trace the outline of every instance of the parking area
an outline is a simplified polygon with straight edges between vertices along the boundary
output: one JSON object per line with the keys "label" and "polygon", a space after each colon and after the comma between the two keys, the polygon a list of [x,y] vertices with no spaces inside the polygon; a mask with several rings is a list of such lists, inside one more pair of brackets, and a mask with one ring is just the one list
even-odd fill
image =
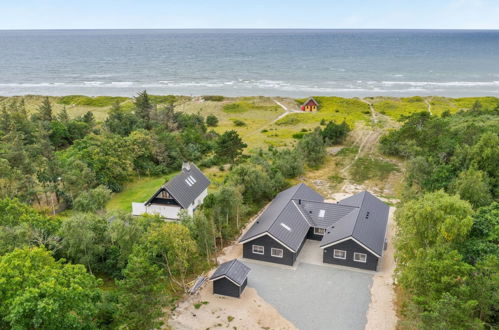
{"label": "parking area", "polygon": [[248,280],[248,286],[255,288],[261,297],[276,308],[279,313],[300,329],[306,330],[337,329],[364,329],[367,321],[367,311],[371,299],[370,290],[373,279],[373,273],[338,268],[330,265],[314,264],[321,255],[321,250],[317,251],[313,241],[308,241],[303,248],[299,258],[294,268],[275,265],[246,259],[241,260],[251,268]]}

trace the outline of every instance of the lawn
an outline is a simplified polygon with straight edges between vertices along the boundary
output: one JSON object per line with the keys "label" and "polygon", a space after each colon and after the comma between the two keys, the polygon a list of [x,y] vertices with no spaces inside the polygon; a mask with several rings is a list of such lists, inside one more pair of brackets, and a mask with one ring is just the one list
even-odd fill
{"label": "lawn", "polygon": [[143,177],[135,179],[133,182],[126,184],[122,192],[117,193],[113,195],[111,200],[107,203],[106,210],[118,210],[131,212],[132,208],[132,202],[144,202],[151,197],[154,192],[163,184],[178,173],[173,173],[165,177]]}

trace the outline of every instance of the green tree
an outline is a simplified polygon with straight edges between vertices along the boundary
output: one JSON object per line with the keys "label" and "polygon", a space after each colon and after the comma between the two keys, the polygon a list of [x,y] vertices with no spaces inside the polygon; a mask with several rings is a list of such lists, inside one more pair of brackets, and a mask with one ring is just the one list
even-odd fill
{"label": "green tree", "polygon": [[23,329],[87,329],[95,327],[93,320],[97,312],[96,305],[100,299],[99,282],[96,278],[86,272],[83,266],[66,264],[61,260],[56,262],[49,252],[42,248],[19,249],[0,257],[0,282],[2,289],[0,293],[0,328]]}
{"label": "green tree", "polygon": [[75,200],[73,205],[75,210],[83,212],[94,212],[103,210],[108,201],[111,199],[111,191],[104,186],[101,185],[93,189],[81,192]]}
{"label": "green tree", "polygon": [[181,221],[181,223],[188,227],[192,237],[196,242],[198,247],[198,251],[203,254],[207,257],[207,261],[209,262],[212,254],[216,246],[215,233],[215,227],[213,222],[206,216],[204,212],[196,212],[192,217],[187,215]]}
{"label": "green tree", "polygon": [[469,203],[460,199],[456,196],[449,195],[442,191],[427,193],[418,199],[407,202],[398,210],[396,216],[398,232],[396,242],[398,259],[401,266],[413,259],[418,251],[431,248],[437,244],[452,244],[462,242],[470,230],[473,223],[472,217],[473,211]]}
{"label": "green tree", "polygon": [[476,208],[490,204],[492,201],[487,175],[483,172],[472,168],[466,171],[462,171],[456,179],[450,184],[450,191],[455,194],[457,194],[464,200],[468,201]]}
{"label": "green tree", "polygon": [[318,127],[311,133],[306,135],[299,141],[298,146],[298,150],[302,155],[307,165],[313,168],[317,168],[324,163],[326,153],[324,141],[321,132],[320,128]]}
{"label": "green tree", "polygon": [[282,174],[285,178],[289,179],[298,177],[304,173],[304,163],[303,159],[300,154],[297,150],[283,149],[276,152],[272,157],[272,166]]}
{"label": "green tree", "polygon": [[210,127],[214,127],[218,126],[219,121],[217,117],[215,115],[211,114],[206,117],[206,125]]}
{"label": "green tree", "polygon": [[228,183],[241,188],[241,193],[245,201],[246,202],[251,203],[260,202],[272,197],[273,188],[272,183],[266,172],[257,166],[245,163],[237,166],[232,170],[226,180]]}
{"label": "green tree", "polygon": [[58,245],[57,232],[60,226],[60,222],[58,218],[48,217],[37,212],[31,207],[14,199],[5,198],[0,200],[0,255],[25,246],[45,246],[49,248],[56,248]]}
{"label": "green tree", "polygon": [[38,107],[36,117],[42,121],[50,122],[53,118],[52,111],[52,107],[50,101],[48,97],[45,97],[42,102],[40,106]]}
{"label": "green tree", "polygon": [[130,256],[127,267],[124,269],[123,274],[124,279],[117,281],[118,291],[119,292],[118,299],[117,310],[115,318],[120,327],[128,329],[154,329],[159,328],[163,323],[158,319],[162,314],[162,308],[165,304],[165,300],[162,271],[158,266],[150,262],[146,254],[137,248]]}
{"label": "green tree", "polygon": [[99,262],[103,259],[108,241],[106,233],[107,227],[107,222],[104,218],[90,214],[76,214],[65,220],[62,224],[60,232],[63,254],[67,256],[76,263],[80,263],[85,265],[91,273],[98,267]]}
{"label": "green tree", "polygon": [[152,113],[154,107],[147,92],[144,90],[137,95],[134,99],[135,110],[135,114],[142,122],[145,128],[148,129],[150,128],[151,113]]}
{"label": "green tree", "polygon": [[494,197],[499,196],[499,148],[497,147],[499,144],[499,137],[496,133],[488,132],[483,134],[475,145],[471,149],[471,165],[480,170],[484,171],[490,179],[490,184]]}
{"label": "green tree", "polygon": [[122,109],[119,102],[116,102],[112,107],[104,123],[105,126],[111,133],[120,135],[121,136],[128,136],[131,132],[137,128],[138,120],[135,114],[128,111]]}
{"label": "green tree", "polygon": [[248,146],[243,142],[238,133],[234,130],[230,130],[223,133],[218,139],[216,143],[215,152],[217,157],[223,161],[227,161],[234,164],[237,159],[242,153],[243,149]]}
{"label": "green tree", "polygon": [[197,252],[196,242],[192,238],[188,228],[178,223],[166,223],[161,225],[152,227],[145,237],[145,249],[153,257],[155,261],[165,269],[170,279],[182,287],[186,288],[186,276],[192,270],[194,258]]}

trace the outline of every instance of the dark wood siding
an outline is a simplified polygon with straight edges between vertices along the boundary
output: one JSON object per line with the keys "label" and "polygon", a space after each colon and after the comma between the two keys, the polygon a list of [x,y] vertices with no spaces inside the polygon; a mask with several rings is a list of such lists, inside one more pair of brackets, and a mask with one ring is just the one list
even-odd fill
{"label": "dark wood siding", "polygon": [[[288,265],[292,266],[296,258],[297,253],[292,252],[269,236],[265,235],[256,239],[243,244],[243,257],[245,258]],[[283,258],[273,257],[271,255],[271,248],[278,248],[283,250]],[[252,253],[252,245],[257,245],[264,246],[264,254],[262,255]]]}
{"label": "dark wood siding", "polygon": [[216,294],[234,297],[238,297],[240,296],[241,288],[226,278],[224,277],[223,277],[219,279],[214,281],[213,282],[213,293]]}
{"label": "dark wood siding", "polygon": [[[323,262],[326,263],[358,268],[376,271],[378,262],[378,257],[374,255],[364,248],[352,240],[348,240],[335,245],[331,246],[324,249],[323,254]],[[363,253],[367,255],[367,259],[365,263],[354,261],[354,252]],[[334,249],[343,250],[347,252],[346,259],[340,259],[334,258]]]}
{"label": "dark wood siding", "polygon": [[321,241],[323,237],[323,235],[318,235],[314,234],[314,227],[311,227],[308,232],[306,238],[309,239],[314,240]]}

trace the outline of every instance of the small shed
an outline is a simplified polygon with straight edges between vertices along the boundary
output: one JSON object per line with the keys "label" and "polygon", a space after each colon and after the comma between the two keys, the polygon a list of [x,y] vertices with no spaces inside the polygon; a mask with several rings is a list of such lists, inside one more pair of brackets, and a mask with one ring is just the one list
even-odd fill
{"label": "small shed", "polygon": [[303,111],[317,111],[319,106],[318,102],[312,97],[302,104],[301,109]]}
{"label": "small shed", "polygon": [[216,294],[239,298],[247,284],[247,276],[250,270],[251,269],[236,259],[232,260],[221,264],[210,278],[213,283],[213,293]]}

